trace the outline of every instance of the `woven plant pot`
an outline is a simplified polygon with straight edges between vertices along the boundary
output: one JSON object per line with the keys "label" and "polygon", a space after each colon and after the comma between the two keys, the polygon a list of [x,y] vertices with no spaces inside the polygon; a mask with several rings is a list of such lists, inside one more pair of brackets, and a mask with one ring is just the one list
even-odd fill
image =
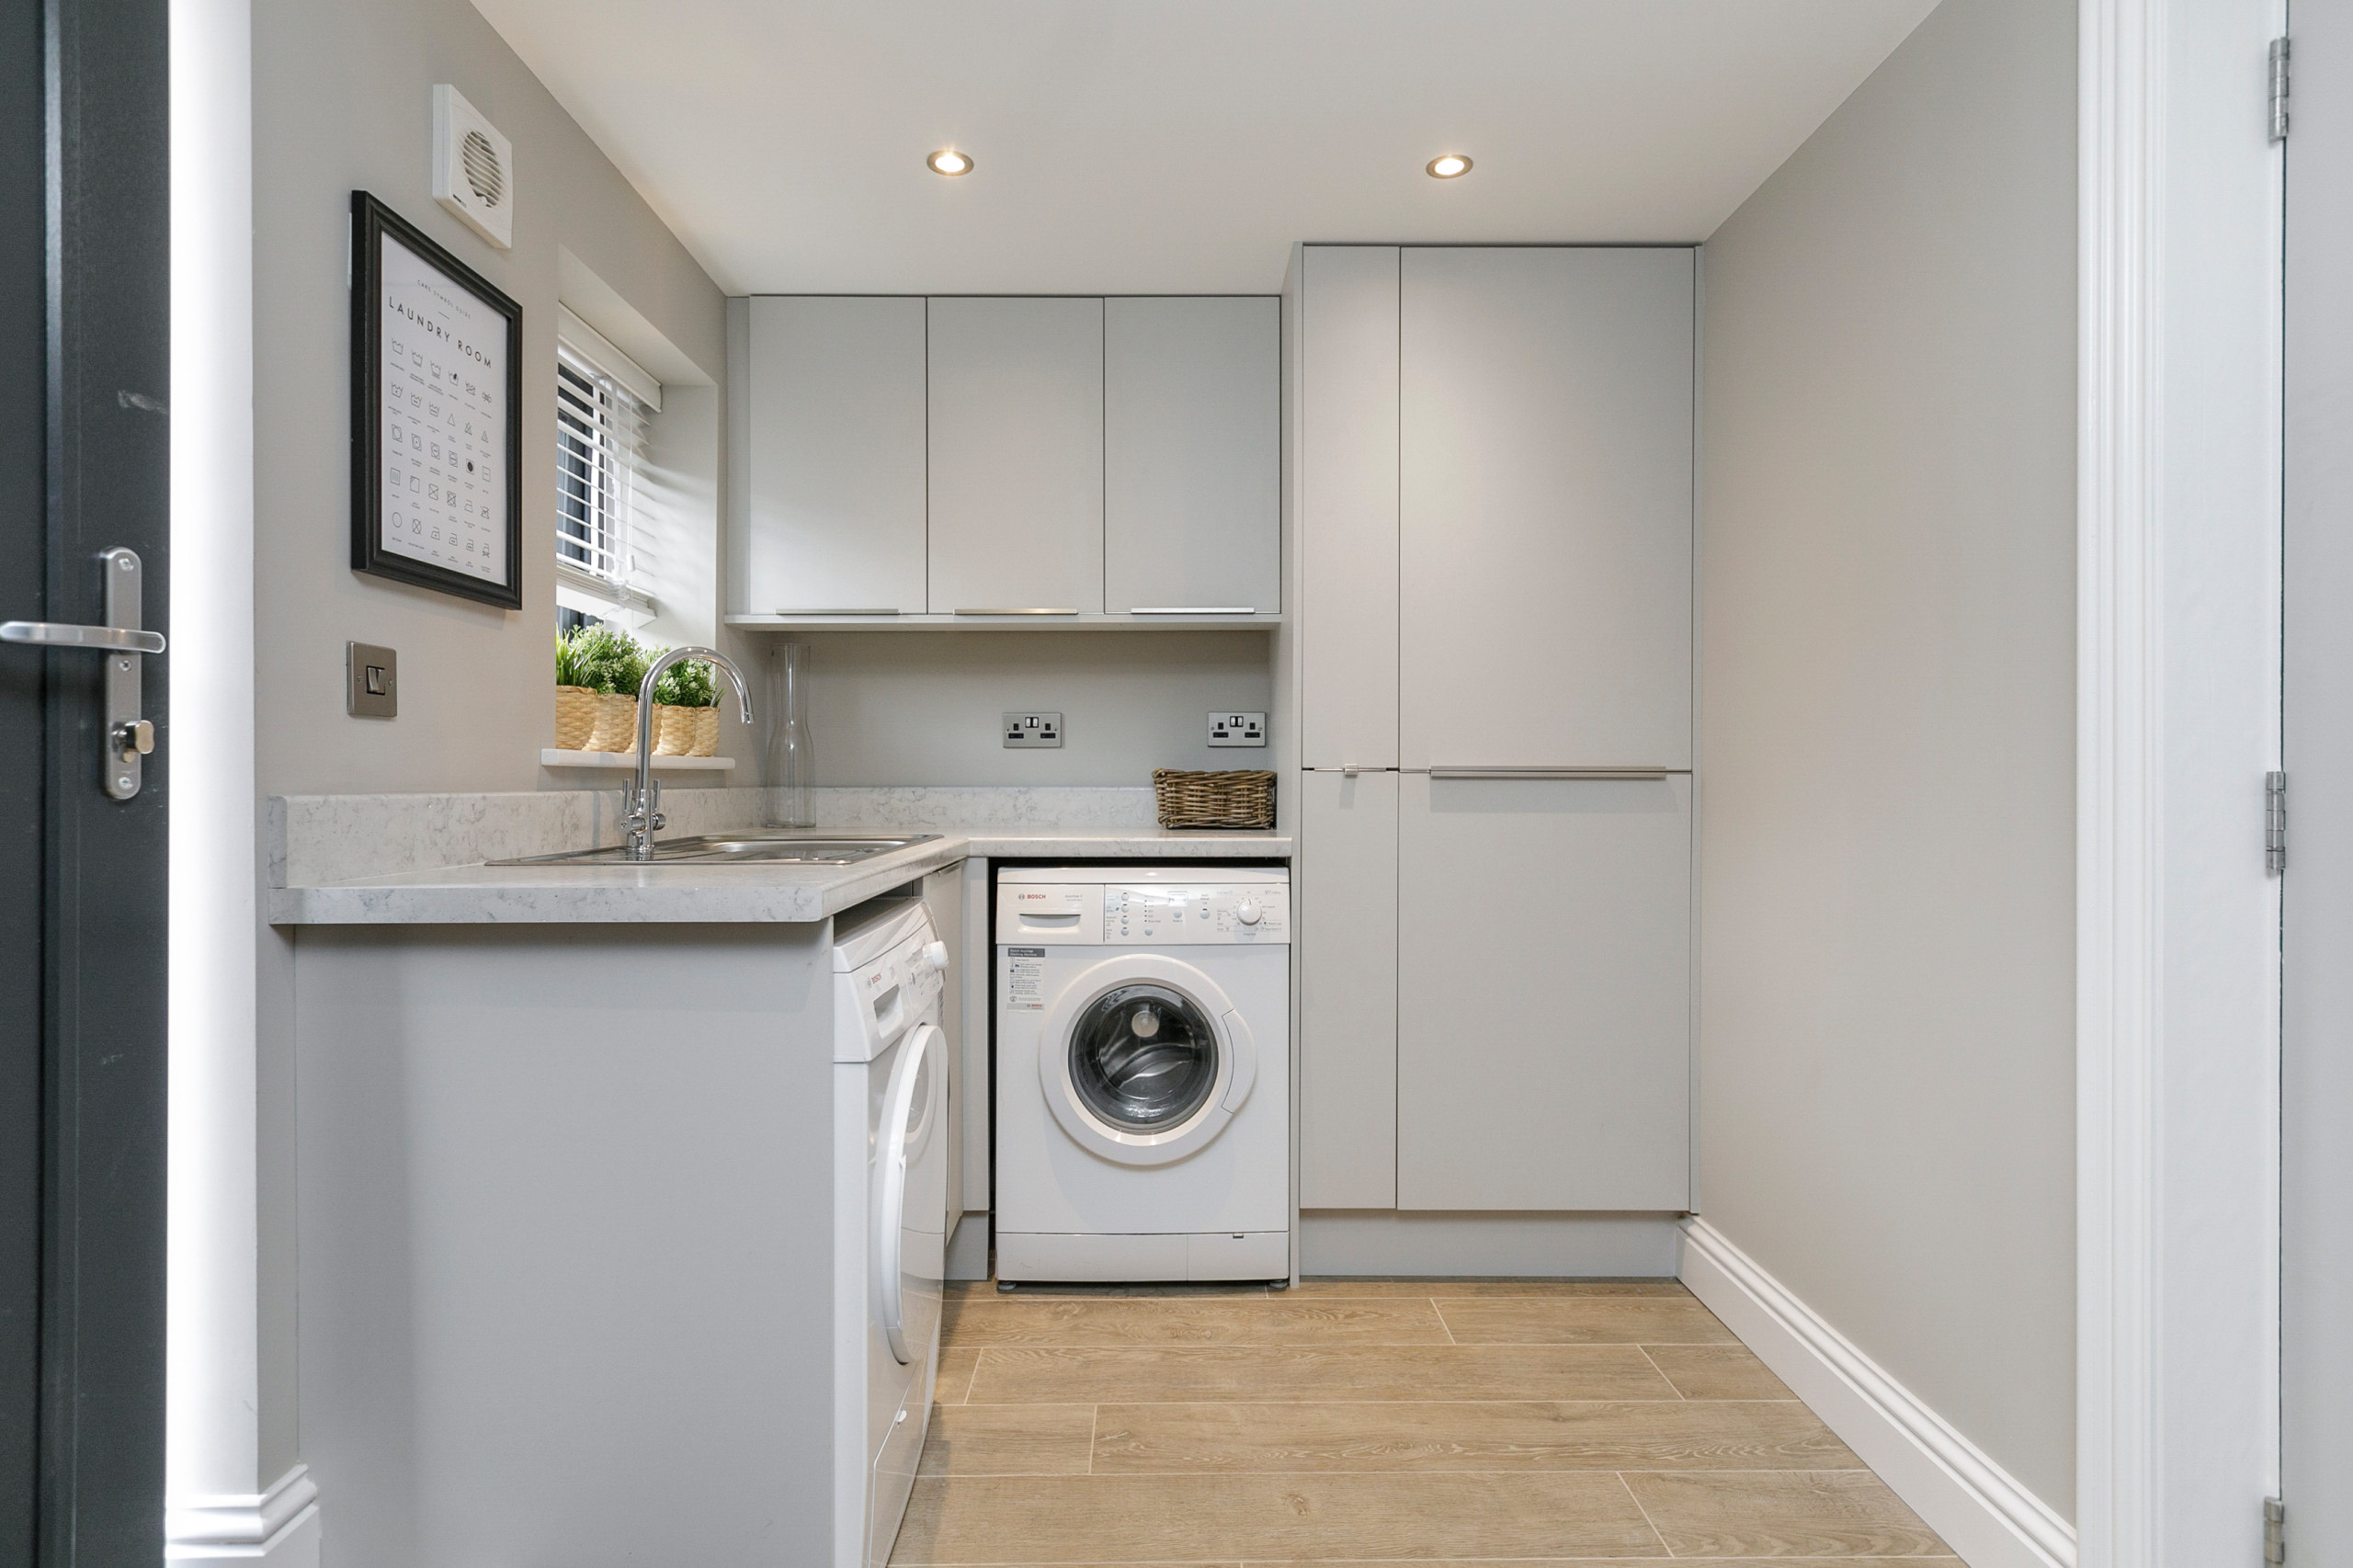
{"label": "woven plant pot", "polygon": [[696,710],[676,705],[656,703],[652,729],[654,739],[654,756],[689,756],[693,739],[692,714]]}
{"label": "woven plant pot", "polygon": [[1153,776],[1159,824],[1167,828],[1265,829],[1275,825],[1274,794],[1276,776],[1273,772],[1254,770],[1202,771],[1155,769]]}
{"label": "woven plant pot", "polygon": [[596,724],[585,750],[608,753],[630,753],[636,747],[637,698],[614,694],[600,694],[597,702]]}
{"label": "woven plant pot", "polygon": [[693,714],[693,744],[686,755],[700,757],[716,757],[720,731],[720,708],[715,705],[688,710]]}
{"label": "woven plant pot", "polygon": [[598,711],[599,694],[593,687],[559,685],[555,689],[555,744],[558,749],[579,751],[590,749],[589,743],[594,733]]}

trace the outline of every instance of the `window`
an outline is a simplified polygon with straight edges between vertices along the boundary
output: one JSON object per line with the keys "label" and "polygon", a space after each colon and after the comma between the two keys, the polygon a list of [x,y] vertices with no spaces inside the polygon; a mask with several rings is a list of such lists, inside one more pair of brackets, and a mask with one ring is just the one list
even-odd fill
{"label": "window", "polygon": [[651,614],[654,607],[635,583],[640,473],[645,456],[649,415],[659,410],[660,384],[567,310],[560,313],[557,374],[557,428],[556,549],[559,605],[569,619],[621,614],[627,620]]}

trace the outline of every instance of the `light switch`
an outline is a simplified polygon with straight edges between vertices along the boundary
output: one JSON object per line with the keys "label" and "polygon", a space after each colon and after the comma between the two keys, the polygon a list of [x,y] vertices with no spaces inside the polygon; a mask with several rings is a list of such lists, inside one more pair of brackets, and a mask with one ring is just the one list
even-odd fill
{"label": "light switch", "polygon": [[397,715],[397,653],[393,648],[350,642],[347,643],[347,711],[350,716],[390,719]]}

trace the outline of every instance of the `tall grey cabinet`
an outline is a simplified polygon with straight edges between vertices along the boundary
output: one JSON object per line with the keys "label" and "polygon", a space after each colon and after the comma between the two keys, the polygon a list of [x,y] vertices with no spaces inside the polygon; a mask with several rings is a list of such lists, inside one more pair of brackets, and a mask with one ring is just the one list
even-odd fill
{"label": "tall grey cabinet", "polygon": [[[1303,991],[1358,997],[1336,1028],[1302,1018],[1302,1206],[1453,1210],[1679,1210],[1688,1205],[1691,934],[1693,258],[1688,248],[1312,247],[1303,257],[1300,542]],[[1319,897],[1313,869],[1341,846],[1374,838],[1385,801],[1394,883],[1387,899]],[[1386,1080],[1393,1138],[1373,1122],[1369,1148],[1344,1145],[1326,1115],[1352,1114],[1363,1143],[1365,1089],[1318,1106],[1313,1085]],[[1394,706],[1384,712],[1360,690],[1324,699],[1345,667],[1394,669]],[[1355,787],[1347,812],[1327,771]]]}

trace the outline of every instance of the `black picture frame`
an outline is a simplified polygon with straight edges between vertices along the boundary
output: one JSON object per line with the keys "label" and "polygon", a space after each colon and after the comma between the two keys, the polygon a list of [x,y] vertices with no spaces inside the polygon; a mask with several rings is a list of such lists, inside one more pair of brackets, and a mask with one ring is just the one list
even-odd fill
{"label": "black picture frame", "polygon": [[[522,312],[520,305],[369,192],[355,189],[351,198],[351,354],[352,387],[351,480],[351,564],[352,570],[510,609],[522,608]],[[506,575],[503,584],[392,551],[382,545],[383,495],[378,477],[387,466],[383,445],[382,240],[389,234],[457,287],[477,299],[506,320]]]}

